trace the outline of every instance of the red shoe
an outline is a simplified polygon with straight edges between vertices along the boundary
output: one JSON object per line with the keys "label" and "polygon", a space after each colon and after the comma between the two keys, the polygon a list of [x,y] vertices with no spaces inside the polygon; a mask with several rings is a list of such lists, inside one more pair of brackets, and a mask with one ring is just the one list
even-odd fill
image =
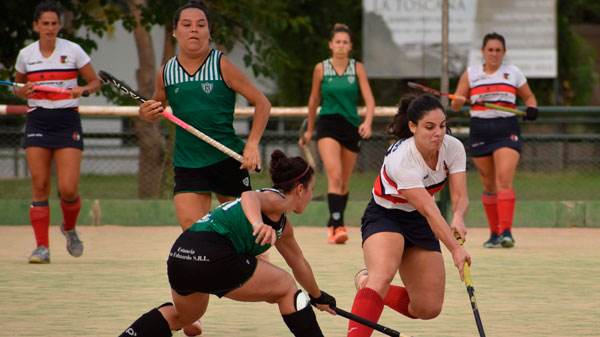
{"label": "red shoe", "polygon": [[333,227],[328,227],[328,243],[333,244],[337,243],[336,242],[335,240],[334,229]]}
{"label": "red shoe", "polygon": [[198,336],[202,334],[202,329],[200,324],[200,320],[198,320],[193,323],[183,328],[183,331],[186,336]]}
{"label": "red shoe", "polygon": [[340,226],[335,229],[334,239],[336,244],[344,244],[348,239],[348,235],[346,230],[344,226]]}

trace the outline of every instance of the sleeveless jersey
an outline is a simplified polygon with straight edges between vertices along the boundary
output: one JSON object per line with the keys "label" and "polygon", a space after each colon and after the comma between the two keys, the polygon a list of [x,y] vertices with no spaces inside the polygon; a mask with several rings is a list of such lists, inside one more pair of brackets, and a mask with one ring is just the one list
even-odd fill
{"label": "sleeveless jersey", "polygon": [[380,173],[375,182],[372,192],[374,201],[380,206],[390,209],[398,209],[409,212],[417,210],[406,199],[402,194],[401,190],[415,188],[425,188],[431,196],[442,189],[446,183],[448,174],[466,171],[466,155],[462,143],[457,139],[449,135],[445,135],[442,145],[439,151],[437,165],[435,170],[430,169],[415,145],[414,137],[398,141],[388,148]]}
{"label": "sleeveless jersey", "polygon": [[[207,231],[219,233],[229,239],[238,253],[253,256],[257,256],[268,250],[272,246],[269,244],[261,245],[255,242],[256,238],[253,234],[253,229],[244,212],[241,203],[241,198],[224,203],[204,216],[188,229],[192,231]],[[280,238],[285,228],[286,218],[284,211],[279,221],[275,223],[266,219],[264,214],[262,215],[264,223],[269,225],[275,229],[277,238]],[[266,188],[257,192],[270,191],[278,193],[285,199],[284,195],[276,189]]]}
{"label": "sleeveless jersey", "polygon": [[327,115],[338,114],[342,116],[355,127],[359,127],[359,120],[357,108],[358,82],[356,74],[356,63],[354,59],[350,59],[345,71],[341,76],[337,74],[331,62],[331,59],[323,60],[323,77],[321,85],[321,94],[322,98],[321,109],[318,115]]}
{"label": "sleeveless jersey", "polygon": [[[46,58],[41,54],[40,49],[39,41],[34,42],[21,50],[18,55],[15,67],[18,72],[27,76],[28,81],[42,86],[46,86],[64,89],[71,89],[77,85],[78,70],[86,65],[90,62],[90,58],[79,45],[70,41],[59,38],[57,38],[54,51],[50,57]],[[28,99],[28,107],[40,107],[50,109],[74,108],[78,107],[78,99],[70,98],[70,94],[64,94],[40,92],[35,92],[34,96]]]}
{"label": "sleeveless jersey", "polygon": [[[517,97],[517,89],[522,86],[527,82],[525,76],[517,67],[503,63],[494,74],[488,74],[484,72],[483,65],[472,66],[468,68],[468,76],[470,91],[470,99],[474,101],[482,101],[487,103],[491,103],[514,109]],[[486,118],[513,117],[514,114],[484,107],[480,105],[472,105],[470,111],[471,117]]]}
{"label": "sleeveless jersey", "polygon": [[[233,121],[236,93],[226,85],[221,73],[220,60],[222,53],[212,48],[207,58],[200,68],[193,74],[188,74],[178,61],[176,55],[165,64],[163,74],[164,84],[167,98],[175,116],[217,141],[236,152],[242,153],[245,143],[236,135],[233,125]],[[197,168],[209,166],[228,158],[227,155],[178,126],[176,132],[174,156],[174,167]]]}

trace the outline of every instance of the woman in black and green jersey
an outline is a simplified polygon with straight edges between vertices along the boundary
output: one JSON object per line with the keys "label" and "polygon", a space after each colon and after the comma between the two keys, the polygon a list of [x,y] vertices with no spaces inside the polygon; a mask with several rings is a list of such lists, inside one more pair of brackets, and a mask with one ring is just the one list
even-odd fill
{"label": "woman in black and green jersey", "polygon": [[[314,170],[300,157],[287,158],[279,149],[271,154],[270,171],[273,188],[244,192],[240,198],[220,205],[181,234],[172,247],[167,262],[169,279],[174,304],[166,303],[144,314],[123,332],[122,336],[171,336],[171,331],[177,330],[192,323],[206,312],[210,293],[237,301],[250,302],[264,301],[277,304],[284,321],[292,333],[298,337],[316,337],[323,336],[307,297],[296,285],[296,281],[308,292],[311,303],[321,310],[335,314],[329,305],[335,306],[335,299],[320,289],[309,264],[305,258],[294,236],[293,228],[285,215],[290,212],[301,214],[312,199],[312,190],[314,186]],[[271,247],[275,246],[291,269],[294,276],[279,267],[255,257]]]}
{"label": "woman in black and green jersey", "polygon": [[[309,144],[314,128],[318,105],[322,104],[316,127],[319,153],[324,164],[328,179],[328,203],[330,214],[328,225],[329,229],[328,238],[329,243],[344,244],[348,238],[343,217],[348,197],[348,182],[352,173],[360,146],[361,139],[368,139],[371,135],[371,127],[375,107],[375,103],[363,64],[348,57],[352,47],[350,30],[346,25],[336,24],[332,30],[329,46],[332,52],[331,58],[317,64],[313,74],[312,88],[308,106],[308,124],[304,139],[299,141],[299,145],[303,147]],[[359,86],[366,108],[366,116],[364,122],[360,124],[357,108],[357,99]]]}
{"label": "woman in black and green jersey", "polygon": [[[200,1],[193,1],[178,9],[173,19],[174,29],[173,35],[179,44],[179,53],[159,69],[156,78],[156,89],[152,98],[140,106],[140,117],[145,120],[154,122],[160,119],[162,109],[169,103],[175,116],[231,149],[243,155],[243,165],[178,126],[176,132],[174,155],[175,176],[174,197],[176,215],[182,228],[186,229],[210,210],[212,193],[216,194],[217,199],[222,203],[240,196],[243,191],[251,190],[250,179],[247,170],[261,167],[258,145],[268,119],[271,105],[267,99],[238,68],[221,53],[210,46],[210,29],[208,11],[204,3]],[[236,92],[245,97],[255,108],[252,126],[246,144],[237,136],[233,127],[233,120]]]}

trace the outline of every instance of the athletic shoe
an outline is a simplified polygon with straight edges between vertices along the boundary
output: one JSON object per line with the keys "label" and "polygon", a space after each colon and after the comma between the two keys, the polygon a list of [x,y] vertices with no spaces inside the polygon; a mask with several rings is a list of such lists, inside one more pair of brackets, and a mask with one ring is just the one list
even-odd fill
{"label": "athletic shoe", "polygon": [[344,226],[340,226],[340,227],[335,228],[334,240],[336,244],[344,244],[348,239],[348,235],[345,227]]}
{"label": "athletic shoe", "polygon": [[29,258],[29,263],[32,264],[45,264],[50,263],[50,253],[48,248],[42,245],[42,246],[37,247],[32,253]]}
{"label": "athletic shoe", "polygon": [[334,227],[328,227],[328,243],[333,244],[335,244],[335,238],[334,231]]}
{"label": "athletic shoe", "polygon": [[490,238],[482,245],[486,248],[494,248],[500,246],[501,240],[500,236],[496,233],[492,233],[490,236]]}
{"label": "athletic shoe", "polygon": [[201,327],[200,320],[198,320],[193,323],[183,328],[183,331],[186,336],[197,336],[202,334],[202,329]]}
{"label": "athletic shoe", "polygon": [[[361,289],[361,279],[362,280],[368,276],[368,272],[366,268],[363,268],[356,273],[354,277],[354,281],[355,287],[357,291]],[[362,284],[363,287],[365,285],[363,284]]]}
{"label": "athletic shoe", "polygon": [[72,256],[77,257],[81,256],[83,251],[83,243],[79,238],[76,229],[69,230],[65,231],[62,225],[60,226],[61,232],[67,239],[66,246],[67,250]]}
{"label": "athletic shoe", "polygon": [[502,247],[507,248],[511,248],[514,246],[515,242],[510,231],[505,229],[500,238],[500,240]]}

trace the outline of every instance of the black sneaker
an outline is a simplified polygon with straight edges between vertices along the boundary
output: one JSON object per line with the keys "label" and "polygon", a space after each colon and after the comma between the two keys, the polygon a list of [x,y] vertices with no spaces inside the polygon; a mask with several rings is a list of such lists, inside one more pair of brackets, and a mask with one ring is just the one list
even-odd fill
{"label": "black sneaker", "polygon": [[490,238],[482,245],[486,248],[494,248],[499,246],[501,242],[500,240],[500,236],[496,233],[492,233],[490,236]]}
{"label": "black sneaker", "polygon": [[511,232],[508,230],[504,230],[504,231],[500,237],[500,242],[503,248],[511,248],[514,246],[515,242],[514,238],[512,236]]}

